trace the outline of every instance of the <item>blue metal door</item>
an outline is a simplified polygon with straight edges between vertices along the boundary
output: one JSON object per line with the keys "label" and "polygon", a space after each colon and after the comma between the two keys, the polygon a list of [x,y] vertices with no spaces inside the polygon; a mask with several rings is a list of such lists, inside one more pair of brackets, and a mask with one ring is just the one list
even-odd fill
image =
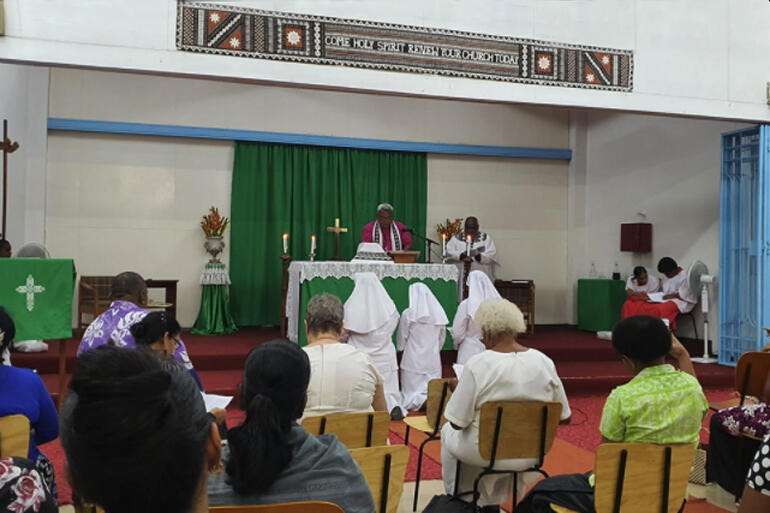
{"label": "blue metal door", "polygon": [[770,327],[770,187],[768,153],[770,149],[770,131],[766,125],[724,134],[722,138],[722,151],[720,221],[719,347],[718,363],[735,366],[741,354],[749,351],[758,351],[764,344],[763,327]]}

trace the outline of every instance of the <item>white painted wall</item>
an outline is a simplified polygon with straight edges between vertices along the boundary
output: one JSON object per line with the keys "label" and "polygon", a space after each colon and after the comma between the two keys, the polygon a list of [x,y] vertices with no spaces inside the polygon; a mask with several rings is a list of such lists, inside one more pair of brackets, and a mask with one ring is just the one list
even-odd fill
{"label": "white painted wall", "polygon": [[[199,273],[206,260],[198,220],[212,203],[229,216],[232,157],[232,143],[162,138],[50,132],[49,139],[48,174],[47,244],[59,254],[70,254],[76,259],[81,275],[113,274],[131,268],[150,278],[180,278],[179,318],[184,327],[193,324],[199,307]],[[340,136],[474,144],[567,148],[567,112],[550,108],[360,94],[152,76],[53,69],[50,96],[51,117],[191,125]],[[567,162],[514,159],[485,159],[429,155],[428,223],[431,227],[444,218],[477,215],[496,241],[503,264],[500,277],[534,277],[538,288],[538,323],[566,322],[565,290]]]}
{"label": "white painted wall", "polygon": [[770,75],[769,60],[756,57],[770,53],[770,3],[766,2],[726,2],[722,0],[684,0],[676,2],[641,0],[482,0],[471,2],[460,0],[383,2],[375,0],[232,0],[227,4],[266,9],[426,26],[634,50],[634,89],[632,93],[604,92],[561,87],[539,86],[433,76],[194,54],[174,50],[176,3],[172,0],[95,1],[5,0],[7,37],[0,37],[0,60],[7,61],[216,77],[402,94],[665,113],[745,120],[770,120],[766,91]]}
{"label": "white painted wall", "polygon": [[[581,150],[570,168],[570,195],[572,203],[570,225],[570,261],[568,283],[574,288],[577,278],[588,276],[591,262],[595,262],[599,274],[609,278],[617,261],[625,279],[635,265],[643,265],[656,274],[657,261],[664,256],[672,256],[685,270],[693,260],[698,259],[706,263],[711,271],[718,274],[719,258],[719,225],[721,133],[747,126],[736,123],[627,114],[594,113],[574,115],[572,131],[580,149],[580,133],[585,130],[585,171],[581,166]],[[647,212],[646,221],[653,223],[653,253],[644,255],[620,252],[620,222],[641,222],[640,211]],[[713,340],[717,332],[718,294],[713,295],[710,333]],[[692,333],[692,328],[685,322],[684,334]],[[698,313],[699,333],[703,336]]]}
{"label": "white painted wall", "polygon": [[[2,119],[7,119],[9,123],[9,138],[13,141],[19,142],[20,148],[8,156],[7,231],[5,235],[12,244],[13,248],[17,249],[27,242],[44,242],[45,188],[45,169],[47,134],[46,124],[47,118],[49,73],[48,68],[4,64],[0,64],[0,139],[2,139]],[[2,170],[0,162],[0,174]]]}

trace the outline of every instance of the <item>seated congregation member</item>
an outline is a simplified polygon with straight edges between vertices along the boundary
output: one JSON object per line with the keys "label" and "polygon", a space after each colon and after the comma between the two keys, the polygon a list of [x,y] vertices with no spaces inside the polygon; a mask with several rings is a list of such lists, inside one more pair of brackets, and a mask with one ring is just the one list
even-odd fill
{"label": "seated congregation member", "polygon": [[474,321],[474,316],[480,304],[487,300],[502,298],[490,279],[481,271],[471,271],[468,276],[468,297],[459,304],[452,327],[450,331],[454,341],[454,346],[457,351],[457,363],[464,366],[471,357],[484,351],[485,347],[481,340],[482,332]]}
{"label": "seated congregation member", "polygon": [[[708,412],[708,404],[697,379],[687,351],[659,318],[647,316],[635,316],[619,321],[612,333],[612,344],[624,364],[635,375],[629,382],[614,389],[606,400],[600,424],[602,442],[669,444],[686,443],[698,444],[702,421]],[[517,513],[540,512],[552,512],[549,504],[553,503],[578,512],[593,513],[593,473],[555,476],[539,482],[516,508]],[[665,362],[667,354],[677,360],[680,370]]]}
{"label": "seated congregation member", "polygon": [[371,513],[374,509],[373,498],[359,467],[335,435],[310,435],[295,421],[302,415],[311,371],[307,354],[295,344],[283,341],[271,341],[263,344],[252,350],[247,359],[243,375],[242,400],[246,418],[242,425],[230,430],[228,436],[229,443],[223,454],[225,473],[211,476],[208,485],[209,501],[212,506],[268,504],[307,501],[327,501],[337,504],[347,513]]}
{"label": "seated congregation member", "polygon": [[[85,331],[77,350],[78,357],[87,351],[103,345],[110,345],[133,348],[136,344],[129,328],[149,313],[144,307],[147,305],[147,288],[145,280],[138,274],[134,272],[123,272],[115,277],[112,284],[111,298],[112,302],[108,309],[91,322]],[[200,380],[189,357],[184,343],[179,340],[173,354],[174,358],[187,369],[201,388]]]}
{"label": "seated congregation member", "polygon": [[0,459],[0,511],[19,513],[55,513],[59,511],[56,498],[52,495],[45,481],[41,476],[33,462],[24,458],[9,457]]}
{"label": "seated congregation member", "polygon": [[399,322],[399,315],[395,305],[377,276],[372,272],[354,273],[354,289],[344,306],[345,331],[343,335],[348,343],[368,356],[382,377],[387,408],[393,419],[400,420],[404,415],[399,387],[398,366],[392,336]]}
{"label": "seated congregation member", "polygon": [[[571,412],[563,386],[552,360],[538,350],[526,347],[516,342],[517,335],[527,330],[523,315],[516,305],[503,298],[484,301],[478,308],[475,319],[482,333],[482,339],[486,350],[470,359],[463,369],[455,390],[446,407],[445,414],[448,421],[441,430],[442,447],[441,451],[442,475],[446,492],[453,494],[457,459],[461,461],[459,493],[471,491],[476,477],[489,462],[479,456],[478,439],[481,405],[489,401],[554,401],[562,404],[561,423],[569,423]],[[512,479],[510,475],[491,475],[483,478],[479,483],[480,499],[478,504],[494,511],[501,504],[507,501],[511,492]],[[496,468],[513,470],[530,468],[537,459],[513,459],[497,461]],[[536,473],[521,473],[517,489],[523,491],[541,475]]]}
{"label": "seated congregation member", "polygon": [[686,273],[671,257],[665,257],[659,260],[657,270],[665,276],[661,281],[661,291],[663,295],[664,303],[655,303],[647,301],[627,301],[624,305],[621,316],[625,318],[636,315],[649,315],[655,317],[668,319],[671,329],[676,331],[676,318],[681,313],[688,313],[693,310],[697,302],[697,298],[690,290]]}
{"label": "seated congregation member", "polygon": [[745,486],[737,513],[767,513],[770,509],[770,434],[760,446],[754,457],[750,465],[748,475],[745,480]]}
{"label": "seated congregation member", "polygon": [[87,501],[100,506],[108,513],[205,513],[208,508],[206,489],[207,475],[220,468],[221,442],[217,428],[206,413],[202,397],[193,379],[182,367],[173,362],[156,358],[147,351],[129,350],[104,346],[83,354],[77,361],[68,396],[62,409],[61,422],[61,437],[73,490]]}
{"label": "seated congregation member", "polygon": [[343,413],[377,411],[386,411],[387,407],[384,393],[382,377],[366,355],[351,345],[340,343],[343,327],[344,307],[339,298],[329,294],[321,294],[311,298],[307,307],[305,319],[305,327],[308,344],[304,349],[310,361],[311,371],[303,417],[318,416],[333,413]]}
{"label": "seated congregation member", "polygon": [[655,276],[649,276],[645,267],[639,265],[633,269],[633,275],[629,277],[626,283],[626,295],[629,300],[646,300],[648,293],[660,291],[660,281]]}
{"label": "seated congregation member", "polygon": [[[53,497],[57,498],[57,490],[53,467],[46,455],[37,446],[58,438],[59,426],[57,411],[49,393],[39,375],[32,370],[2,365],[0,369],[0,417],[17,414],[27,417],[30,423],[30,438],[27,458],[32,461]],[[9,314],[0,306],[0,350],[5,350],[12,344],[15,334],[15,325]]]}
{"label": "seated congregation member", "polygon": [[441,305],[428,287],[422,283],[415,283],[409,286],[409,307],[402,313],[397,338],[398,350],[403,351],[401,362],[401,378],[403,405],[407,410],[419,410],[424,404],[427,398],[427,388],[429,380],[441,378],[442,370],[440,352],[445,340],[448,319]]}

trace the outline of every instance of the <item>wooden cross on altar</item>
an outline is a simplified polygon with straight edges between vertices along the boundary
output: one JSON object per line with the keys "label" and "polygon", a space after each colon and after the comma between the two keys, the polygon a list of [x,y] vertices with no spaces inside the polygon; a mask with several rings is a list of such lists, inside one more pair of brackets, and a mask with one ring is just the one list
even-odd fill
{"label": "wooden cross on altar", "polygon": [[335,237],[334,256],[334,260],[340,260],[339,255],[339,239],[340,233],[345,233],[349,230],[346,228],[340,227],[340,219],[336,217],[334,227],[327,227],[327,232],[333,232]]}
{"label": "wooden cross on altar", "polygon": [[2,208],[2,229],[0,232],[0,237],[5,238],[7,237],[6,227],[7,205],[7,155],[16,151],[19,147],[18,142],[11,142],[8,136],[8,121],[3,119],[3,138],[0,142],[0,149],[3,153],[3,181]]}

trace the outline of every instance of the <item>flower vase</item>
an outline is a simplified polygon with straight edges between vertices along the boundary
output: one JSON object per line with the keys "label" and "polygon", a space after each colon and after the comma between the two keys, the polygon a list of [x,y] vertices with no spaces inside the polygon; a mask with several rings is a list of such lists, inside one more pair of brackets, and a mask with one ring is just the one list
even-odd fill
{"label": "flower vase", "polygon": [[212,257],[209,261],[209,263],[220,263],[220,260],[216,257],[224,250],[225,244],[222,236],[208,236],[205,241],[203,247]]}

